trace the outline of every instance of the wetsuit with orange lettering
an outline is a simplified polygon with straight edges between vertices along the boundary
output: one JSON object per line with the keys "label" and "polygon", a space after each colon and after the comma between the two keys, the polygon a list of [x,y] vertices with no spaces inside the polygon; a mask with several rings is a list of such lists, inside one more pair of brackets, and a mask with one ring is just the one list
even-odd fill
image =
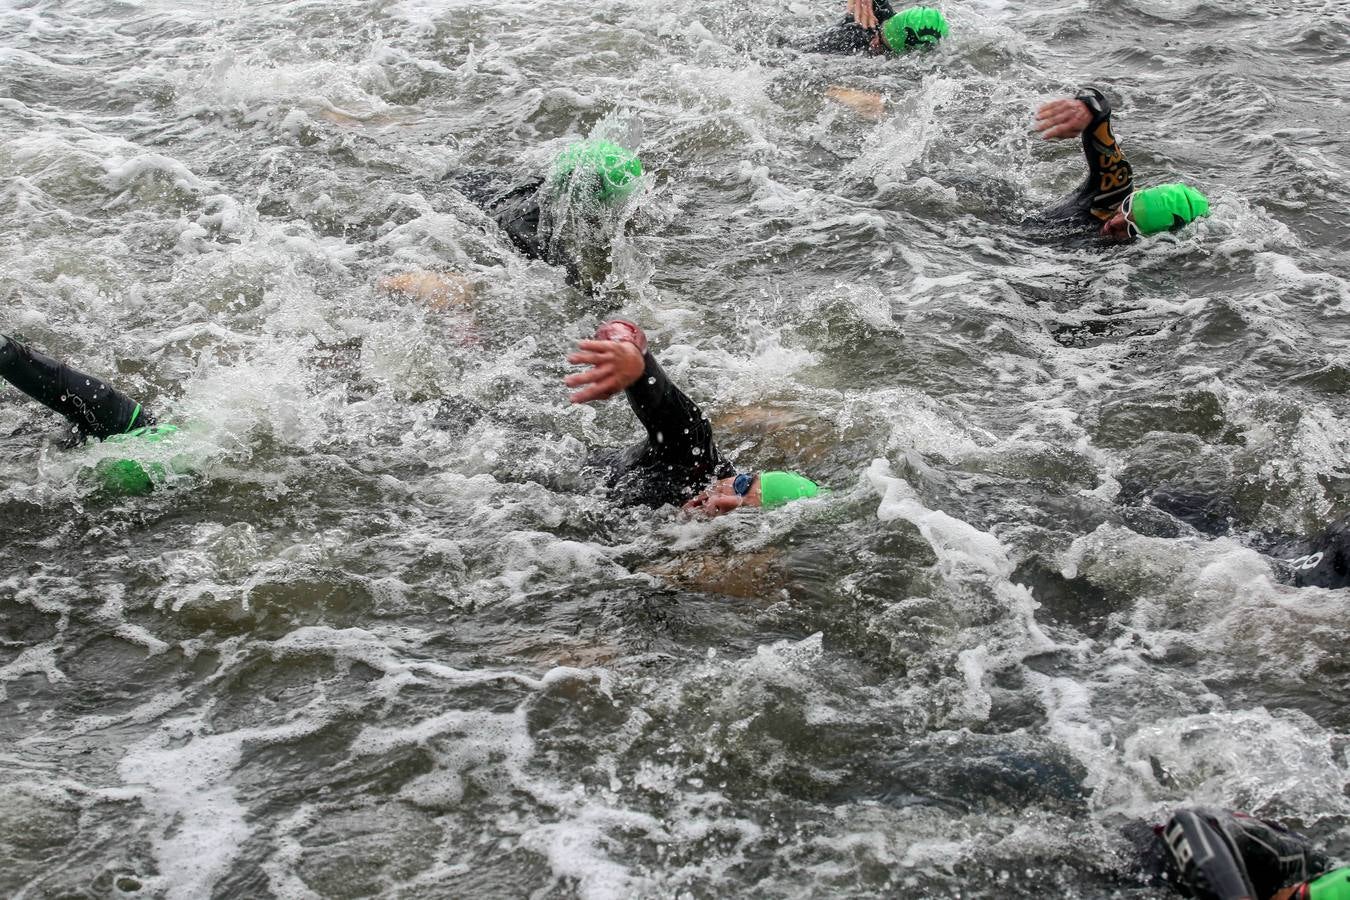
{"label": "wetsuit with orange lettering", "polygon": [[1112,131],[1110,103],[1100,91],[1089,88],[1075,98],[1087,105],[1094,118],[1082,134],[1082,144],[1088,167],[1088,175],[1077,190],[1054,205],[1044,213],[1046,219],[1063,224],[1078,224],[1098,228],[1115,213],[1117,209],[1133,190],[1132,169]]}

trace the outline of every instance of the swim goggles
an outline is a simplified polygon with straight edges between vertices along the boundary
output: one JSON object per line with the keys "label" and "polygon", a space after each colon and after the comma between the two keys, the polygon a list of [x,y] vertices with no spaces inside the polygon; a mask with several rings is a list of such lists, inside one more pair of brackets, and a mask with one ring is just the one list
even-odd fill
{"label": "swim goggles", "polygon": [[752,488],[754,480],[757,476],[757,473],[743,473],[736,476],[733,482],[733,489],[735,494],[742,497],[747,495]]}
{"label": "swim goggles", "polygon": [[1121,211],[1125,216],[1127,233],[1132,238],[1137,239],[1141,237],[1141,233],[1132,219],[1132,209],[1135,196],[1135,192],[1132,191],[1123,202],[1121,206]]}

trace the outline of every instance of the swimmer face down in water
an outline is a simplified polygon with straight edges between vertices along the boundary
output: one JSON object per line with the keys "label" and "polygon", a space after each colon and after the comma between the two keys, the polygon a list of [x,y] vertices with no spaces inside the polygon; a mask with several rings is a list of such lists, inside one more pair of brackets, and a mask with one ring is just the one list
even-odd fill
{"label": "swimmer face down in water", "polygon": [[572,403],[587,403],[610,398],[622,390],[648,435],[644,441],[608,460],[608,486],[618,502],[655,507],[678,503],[688,512],[718,515],[744,507],[776,507],[791,501],[816,496],[820,487],[799,474],[787,472],[737,473],[715,445],[711,424],[698,406],[670,381],[648,348],[646,335],[638,325],[625,320],[612,320],[601,325],[591,340],[582,340],[567,362],[589,368],[565,377],[566,386],[577,389],[571,396]]}
{"label": "swimmer face down in water", "polygon": [[1055,100],[1042,105],[1036,114],[1035,127],[1045,141],[1081,137],[1089,172],[1079,188],[1046,211],[1045,218],[1057,223],[1082,224],[1098,230],[1103,237],[1121,241],[1177,229],[1209,213],[1209,204],[1203,194],[1184,184],[1170,184],[1139,190],[1135,189],[1132,168],[1112,130],[1110,105],[1102,91],[1090,88],[1075,97]]}

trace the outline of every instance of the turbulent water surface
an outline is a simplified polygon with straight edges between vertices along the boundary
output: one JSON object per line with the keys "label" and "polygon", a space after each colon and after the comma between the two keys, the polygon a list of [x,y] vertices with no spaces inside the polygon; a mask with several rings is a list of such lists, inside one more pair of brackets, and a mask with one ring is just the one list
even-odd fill
{"label": "turbulent water surface", "polygon": [[[0,0],[0,329],[114,381],[189,430],[141,454],[192,458],[192,470],[147,498],[107,498],[79,475],[112,448],[60,449],[55,419],[6,386],[0,393],[0,893],[25,897],[1155,897],[1132,876],[1124,827],[1197,801],[1239,807],[1296,823],[1341,859],[1350,857],[1350,674],[1343,657],[1346,593],[1284,586],[1261,536],[1312,534],[1347,509],[1350,152],[1350,11],[1342,1],[951,0],[952,38],[937,52],[906,59],[811,59],[778,45],[837,19],[842,3],[630,2]],[[709,522],[611,507],[585,465],[592,449],[629,444],[638,430],[624,402],[570,407],[560,383],[569,346],[616,313],[642,322],[667,370],[704,406],[741,468],[796,468],[831,487],[828,498]],[[594,297],[568,285],[559,269],[523,259],[453,185],[467,171],[533,172],[585,135],[617,136],[640,150],[648,175],[612,226],[613,274]],[[1215,214],[1181,233],[1122,248],[1034,233],[1020,223],[1082,178],[1077,142],[1039,143],[1028,130],[1037,103],[1096,83],[1117,101],[1116,130],[1143,184],[1187,179],[1209,193]],[[465,273],[477,286],[473,310],[440,311],[376,290],[381,277],[421,269]],[[888,105],[876,123],[822,98],[830,84],[883,91]],[[1160,489],[1208,503],[1201,532],[1142,499]]]}

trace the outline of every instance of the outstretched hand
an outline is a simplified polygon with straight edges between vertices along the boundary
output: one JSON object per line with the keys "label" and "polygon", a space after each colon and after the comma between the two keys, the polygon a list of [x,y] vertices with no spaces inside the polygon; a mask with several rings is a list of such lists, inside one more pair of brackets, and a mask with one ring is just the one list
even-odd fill
{"label": "outstretched hand", "polygon": [[878,23],[873,6],[873,0],[848,0],[847,11],[861,27],[871,30],[878,27]]}
{"label": "outstretched hand", "polygon": [[1035,127],[1043,139],[1048,140],[1077,137],[1092,123],[1092,113],[1083,101],[1075,99],[1058,99],[1042,105],[1036,114]]}
{"label": "outstretched hand", "polygon": [[642,350],[630,341],[584,340],[579,342],[577,351],[568,356],[567,360],[570,364],[591,366],[588,370],[567,376],[564,381],[568,387],[586,386],[569,397],[572,403],[585,403],[614,396],[636,382],[646,369]]}

